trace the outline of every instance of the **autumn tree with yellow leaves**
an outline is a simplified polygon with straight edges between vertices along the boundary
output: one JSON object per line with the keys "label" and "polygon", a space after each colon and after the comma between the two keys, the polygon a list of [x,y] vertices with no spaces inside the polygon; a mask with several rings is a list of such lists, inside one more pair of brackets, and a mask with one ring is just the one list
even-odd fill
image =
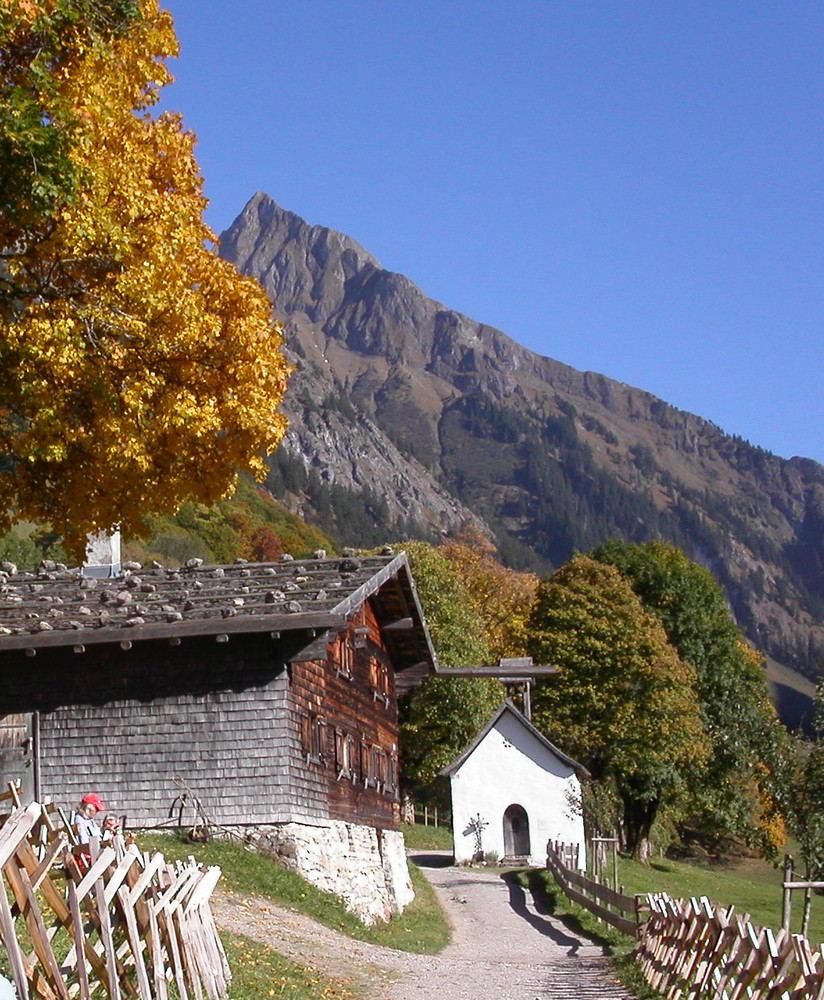
{"label": "autumn tree with yellow leaves", "polygon": [[280,351],[282,340],[261,287],[214,254],[215,236],[201,219],[205,203],[191,135],[176,115],[151,113],[160,89],[170,78],[164,61],[178,52],[171,17],[150,0],[0,0],[0,487],[0,531],[19,518],[51,522],[75,557],[83,553],[86,534],[114,527],[139,535],[145,513],[174,511],[187,497],[208,504],[231,492],[239,469],[264,474],[262,455],[274,449],[285,431],[285,420],[277,411],[289,371]]}
{"label": "autumn tree with yellow leaves", "polygon": [[522,656],[526,652],[529,619],[536,597],[539,580],[534,574],[510,569],[498,562],[496,548],[492,541],[476,528],[467,526],[455,539],[446,540],[440,547],[440,551],[457,572],[482,616],[484,636],[492,662],[497,662],[503,657]]}

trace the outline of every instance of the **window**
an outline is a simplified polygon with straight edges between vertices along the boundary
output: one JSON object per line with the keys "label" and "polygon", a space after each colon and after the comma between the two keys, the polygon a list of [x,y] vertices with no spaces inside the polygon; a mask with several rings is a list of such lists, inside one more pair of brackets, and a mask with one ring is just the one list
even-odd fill
{"label": "window", "polygon": [[354,781],[357,777],[357,745],[353,736],[341,729],[335,729],[335,763],[337,774],[337,779],[350,778]]}
{"label": "window", "polygon": [[307,760],[321,763],[325,763],[325,720],[315,714],[308,714],[303,716],[301,720],[302,734],[302,744]]}
{"label": "window", "polygon": [[396,793],[398,789],[398,760],[397,751],[393,744],[393,748],[387,758],[387,768],[386,791]]}
{"label": "window", "polygon": [[388,661],[383,655],[379,656],[373,654],[369,661],[370,684],[373,695],[373,701],[382,700],[387,709],[389,705],[390,683],[390,669]]}
{"label": "window", "polygon": [[389,753],[378,745],[360,741],[361,778],[365,787],[373,787],[384,794],[393,795],[397,792],[398,772],[397,750],[395,744]]}
{"label": "window", "polygon": [[369,747],[368,763],[368,785],[375,787],[382,791],[385,787],[387,776],[387,759],[385,751],[377,745],[373,745]]}
{"label": "window", "polygon": [[360,749],[360,775],[363,781],[364,786],[368,788],[370,775],[370,763],[369,744],[361,740]]}
{"label": "window", "polygon": [[350,680],[353,678],[354,660],[355,653],[350,633],[347,630],[335,645],[334,658],[334,663],[337,676]]}

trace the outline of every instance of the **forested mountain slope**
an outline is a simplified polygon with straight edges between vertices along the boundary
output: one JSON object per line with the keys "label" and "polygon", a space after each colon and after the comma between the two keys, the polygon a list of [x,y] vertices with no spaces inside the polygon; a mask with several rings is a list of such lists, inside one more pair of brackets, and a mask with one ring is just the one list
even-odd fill
{"label": "forested mountain slope", "polygon": [[404,276],[387,271],[350,237],[305,222],[259,192],[222,237],[222,255],[262,281],[286,327],[289,352],[296,365],[285,407],[292,427],[272,463],[271,489],[346,542],[368,544],[405,534],[422,537],[454,531],[464,522],[483,523],[494,536],[504,561],[543,572],[613,535],[639,541],[664,537],[719,576],[741,626],[765,653],[812,676],[820,671],[824,643],[824,467],[806,458],[781,459],[645,392],[591,372],[581,372],[527,350],[502,333],[431,300]]}

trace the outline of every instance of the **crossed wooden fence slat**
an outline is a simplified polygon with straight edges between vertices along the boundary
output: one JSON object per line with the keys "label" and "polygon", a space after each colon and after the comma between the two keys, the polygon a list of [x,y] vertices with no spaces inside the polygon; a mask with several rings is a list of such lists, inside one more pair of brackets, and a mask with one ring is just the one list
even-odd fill
{"label": "crossed wooden fence slat", "polygon": [[[805,936],[755,926],[748,915],[736,915],[734,907],[722,908],[704,897],[687,900],[674,900],[664,893],[625,898],[564,864],[569,855],[561,844],[547,844],[547,866],[566,895],[598,916],[639,940],[634,951],[647,982],[669,1000],[824,1000],[824,944],[815,950]],[[635,918],[629,917],[634,906]]]}
{"label": "crossed wooden fence slat", "polygon": [[748,915],[737,916],[732,907],[724,909],[706,899],[673,900],[664,893],[648,896],[651,910],[635,952],[648,983],[671,1000],[695,1000],[706,997],[735,1000],[824,1000],[824,947],[815,950],[804,936],[760,927],[752,923]]}
{"label": "crossed wooden fence slat", "polygon": [[70,846],[70,833],[53,822],[49,809],[35,802],[23,808],[12,793],[16,806],[0,828],[0,935],[19,1000],[132,1000],[169,1000],[169,986],[173,984],[179,1000],[220,1000],[227,995],[231,974],[210,907],[209,898],[220,876],[220,868],[204,868],[191,859],[187,862],[168,862],[160,852],[145,856],[136,846],[92,844],[81,849],[90,852],[90,860],[77,857],[79,850]]}

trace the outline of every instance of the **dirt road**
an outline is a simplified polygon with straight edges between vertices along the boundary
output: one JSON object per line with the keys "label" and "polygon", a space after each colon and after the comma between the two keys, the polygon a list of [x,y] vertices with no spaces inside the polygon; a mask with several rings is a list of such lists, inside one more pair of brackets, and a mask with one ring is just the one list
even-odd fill
{"label": "dirt road", "polygon": [[413,856],[435,889],[454,928],[453,941],[439,956],[419,956],[354,941],[299,915],[262,900],[247,900],[234,894],[219,896],[213,901],[218,924],[261,941],[298,962],[314,966],[333,978],[349,981],[352,988],[370,1000],[526,1000],[632,1000],[613,974],[600,948],[571,933],[556,919],[539,911],[529,893],[482,869],[453,868],[444,855]]}

